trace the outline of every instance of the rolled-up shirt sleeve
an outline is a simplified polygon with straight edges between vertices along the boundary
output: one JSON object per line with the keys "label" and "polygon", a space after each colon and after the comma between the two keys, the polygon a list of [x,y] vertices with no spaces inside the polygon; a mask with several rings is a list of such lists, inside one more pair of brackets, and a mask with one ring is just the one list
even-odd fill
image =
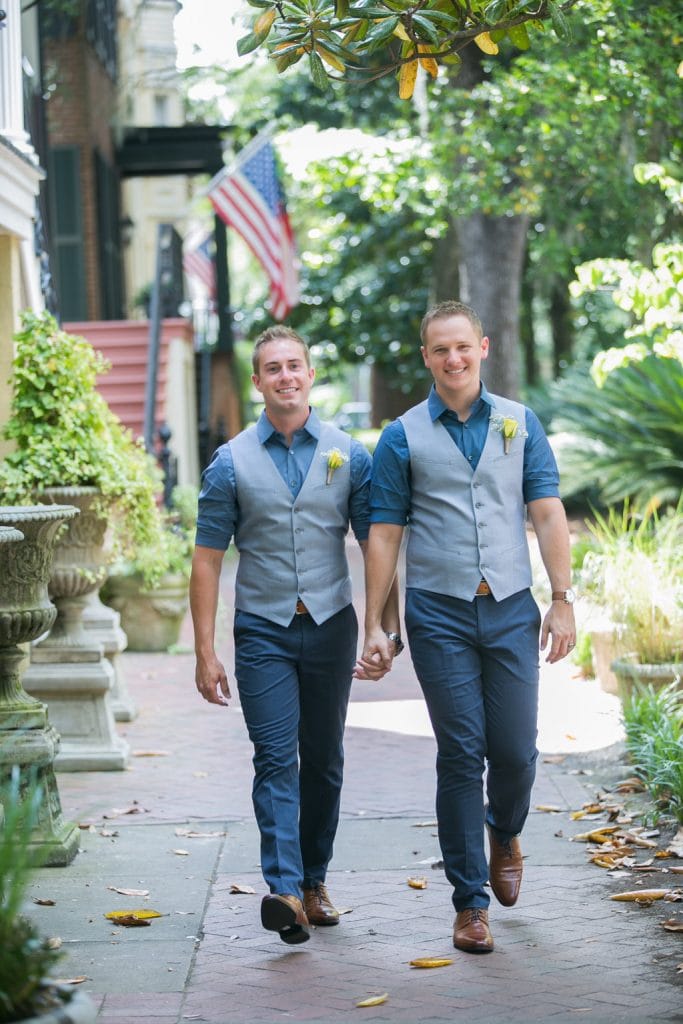
{"label": "rolled-up shirt sleeve", "polygon": [[523,480],[523,494],[525,503],[543,498],[560,496],[559,481],[559,473],[555,457],[546,435],[537,417],[532,410],[525,408],[525,419],[528,436],[525,442]]}
{"label": "rolled-up shirt sleeve", "polygon": [[397,420],[387,426],[380,437],[373,458],[372,479],[370,503],[370,523],[388,523],[403,526],[408,522],[411,503],[410,455],[403,425]]}
{"label": "rolled-up shirt sleeve", "polygon": [[351,439],[351,463],[350,467],[351,483],[351,491],[349,501],[349,519],[354,535],[358,541],[364,541],[368,538],[370,523],[370,489],[372,462],[369,452],[359,441]]}
{"label": "rolled-up shirt sleeve", "polygon": [[224,444],[215,452],[211,462],[202,475],[202,484],[198,502],[198,518],[195,544],[224,551],[229,547],[235,529],[237,516],[235,474],[229,444]]}

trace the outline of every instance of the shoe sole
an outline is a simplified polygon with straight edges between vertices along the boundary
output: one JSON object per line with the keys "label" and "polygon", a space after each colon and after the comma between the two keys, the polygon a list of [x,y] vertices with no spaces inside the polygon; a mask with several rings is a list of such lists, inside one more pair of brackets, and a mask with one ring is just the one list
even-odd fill
{"label": "shoe sole", "polygon": [[461,946],[454,943],[454,948],[466,953],[483,954],[494,952],[494,946],[486,946],[476,947],[478,946],[469,947]]}
{"label": "shoe sole", "polygon": [[308,941],[310,934],[306,928],[296,922],[296,911],[285,902],[274,898],[265,897],[261,905],[261,923],[266,930],[278,932],[282,941],[289,944],[298,944]]}

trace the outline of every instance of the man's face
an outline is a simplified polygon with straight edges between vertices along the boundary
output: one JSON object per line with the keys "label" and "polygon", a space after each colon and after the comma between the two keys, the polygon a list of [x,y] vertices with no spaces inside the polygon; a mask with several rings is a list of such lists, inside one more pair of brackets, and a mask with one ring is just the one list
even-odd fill
{"label": "man's face", "polygon": [[481,361],[488,357],[489,339],[485,337],[481,338],[468,318],[462,315],[432,320],[427,329],[425,343],[421,349],[425,365],[432,373],[438,393],[447,404],[474,401],[479,393]]}
{"label": "man's face", "polygon": [[303,346],[293,339],[279,338],[266,343],[259,350],[259,372],[251,377],[254,385],[263,396],[267,412],[277,415],[308,411],[310,390],[315,376],[315,370],[307,365]]}

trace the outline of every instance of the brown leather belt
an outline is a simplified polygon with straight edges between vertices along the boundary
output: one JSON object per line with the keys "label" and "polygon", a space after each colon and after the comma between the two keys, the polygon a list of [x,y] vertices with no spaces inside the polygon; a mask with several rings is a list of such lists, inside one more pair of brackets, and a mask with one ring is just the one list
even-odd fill
{"label": "brown leather belt", "polygon": [[296,606],[296,614],[299,615],[309,614],[308,610],[302,600],[298,598]]}
{"label": "brown leather belt", "polygon": [[479,584],[477,589],[474,596],[491,596],[491,590],[487,582],[482,579]]}

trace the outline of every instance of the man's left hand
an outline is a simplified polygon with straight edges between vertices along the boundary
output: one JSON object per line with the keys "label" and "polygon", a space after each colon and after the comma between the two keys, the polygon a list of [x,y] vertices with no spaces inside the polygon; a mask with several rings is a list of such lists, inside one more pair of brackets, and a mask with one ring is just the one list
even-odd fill
{"label": "man's left hand", "polygon": [[540,649],[545,651],[550,636],[551,642],[545,661],[549,663],[554,663],[564,658],[574,649],[576,642],[576,630],[573,605],[560,601],[553,601],[543,621],[540,643]]}

